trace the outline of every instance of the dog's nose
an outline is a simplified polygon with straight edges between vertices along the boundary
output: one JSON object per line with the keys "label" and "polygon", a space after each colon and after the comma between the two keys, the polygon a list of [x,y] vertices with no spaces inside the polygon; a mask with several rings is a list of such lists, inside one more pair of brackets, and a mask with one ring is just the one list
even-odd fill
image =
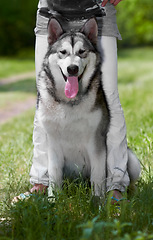
{"label": "dog's nose", "polygon": [[67,72],[72,76],[73,75],[77,75],[79,70],[78,66],[73,64],[67,67]]}

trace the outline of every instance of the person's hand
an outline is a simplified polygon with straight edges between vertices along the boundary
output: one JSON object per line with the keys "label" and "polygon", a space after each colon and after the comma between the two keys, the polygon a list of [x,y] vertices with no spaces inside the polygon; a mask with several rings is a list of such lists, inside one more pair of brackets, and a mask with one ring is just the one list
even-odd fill
{"label": "person's hand", "polygon": [[33,193],[37,192],[38,194],[38,192],[46,194],[44,193],[46,193],[46,189],[49,187],[42,184],[35,184],[31,189],[29,192],[22,193],[19,195],[13,198],[13,200],[11,202],[12,206],[13,205],[19,201],[20,200],[22,200],[30,198],[32,194]]}
{"label": "person's hand", "polygon": [[[110,0],[110,3],[114,5],[115,6],[122,0]],[[102,8],[103,7],[107,4],[108,0],[103,0],[102,4]]]}
{"label": "person's hand", "polygon": [[42,184],[35,184],[30,191],[31,193],[36,192],[40,192],[45,194],[46,192],[47,186],[46,186]]}

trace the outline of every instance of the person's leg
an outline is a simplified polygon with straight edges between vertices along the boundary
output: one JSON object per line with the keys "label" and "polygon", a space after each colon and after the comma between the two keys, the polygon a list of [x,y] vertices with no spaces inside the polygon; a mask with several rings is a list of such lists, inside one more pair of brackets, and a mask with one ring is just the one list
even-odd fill
{"label": "person's leg", "polygon": [[[43,186],[48,186],[49,182],[48,171],[48,164],[47,143],[47,135],[44,131],[39,124],[37,117],[37,109],[36,112],[34,121],[33,140],[34,149],[33,152],[33,161],[30,173],[30,183],[34,185],[34,186],[31,190],[31,192],[44,189],[43,188]],[[38,75],[41,69],[42,63],[45,55],[47,51],[48,44],[47,39],[47,35],[43,34],[44,35],[36,34],[35,56],[36,79],[36,83],[37,81]]]}
{"label": "person's leg", "polygon": [[[48,185],[49,185],[48,166],[48,161],[47,140],[47,135],[41,127],[38,121],[37,116],[37,109],[36,111],[34,120],[33,141],[34,148],[33,153],[33,161],[30,172],[30,183],[35,186],[30,190],[31,192],[38,191],[45,191]],[[45,55],[47,51],[48,44],[47,37],[47,27],[48,21],[49,19],[40,15],[38,9],[37,16],[36,27],[35,32],[36,36],[35,51],[35,60],[36,80],[36,84],[37,82],[39,73],[41,70],[42,63]]]}
{"label": "person's leg", "polygon": [[119,193],[125,191],[130,182],[127,170],[127,164],[128,158],[127,151],[126,128],[124,116],[122,108],[120,103],[118,91],[117,70],[118,72],[117,65],[117,42],[115,37],[101,36],[103,37],[99,37],[98,45],[102,56],[102,80],[103,86],[110,111],[111,118],[110,121],[110,126],[109,131],[107,135],[107,191],[114,190],[114,196],[120,198],[122,195]]}
{"label": "person's leg", "polygon": [[[48,162],[47,141],[47,135],[43,130],[39,124],[37,117],[37,109],[36,112],[34,120],[33,141],[34,146],[33,155],[33,161],[30,172],[30,183],[35,186],[33,186],[30,190],[30,192],[23,193],[13,198],[12,203],[16,202],[20,199],[22,200],[32,195],[31,194],[31,193],[40,191],[46,193],[46,190],[49,184],[48,167]],[[48,44],[47,37],[47,30],[48,18],[41,16],[40,17],[39,10],[38,9],[37,16],[36,27],[35,32],[36,36],[35,53],[35,60],[36,78],[36,82],[37,82],[39,71],[40,73],[42,63],[45,55],[47,51]]]}

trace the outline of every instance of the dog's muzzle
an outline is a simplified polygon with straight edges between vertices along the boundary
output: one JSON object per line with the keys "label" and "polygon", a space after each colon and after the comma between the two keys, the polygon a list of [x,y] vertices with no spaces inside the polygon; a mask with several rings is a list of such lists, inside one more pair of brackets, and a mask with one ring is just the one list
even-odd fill
{"label": "dog's muzzle", "polygon": [[68,76],[65,76],[62,71],[61,69],[61,71],[66,83],[65,86],[65,96],[70,99],[72,99],[76,97],[78,93],[79,89],[79,82],[82,77],[83,73],[79,76],[78,75],[79,71],[79,67],[77,65],[73,64],[72,64],[67,67]]}

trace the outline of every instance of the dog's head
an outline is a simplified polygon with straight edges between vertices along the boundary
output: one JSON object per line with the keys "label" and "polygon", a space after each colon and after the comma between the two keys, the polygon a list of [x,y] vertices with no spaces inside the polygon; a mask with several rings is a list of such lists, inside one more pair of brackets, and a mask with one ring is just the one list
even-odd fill
{"label": "dog's head", "polygon": [[49,49],[50,55],[48,56],[49,60],[49,64],[52,69],[52,74],[56,83],[56,89],[62,94],[64,88],[66,98],[72,99],[76,97],[80,89],[83,91],[88,87],[90,83],[90,79],[92,76],[97,64],[97,55],[96,46],[98,30],[97,24],[94,18],[89,19],[84,25],[81,30],[76,32],[74,31],[64,32],[62,27],[58,21],[54,18],[52,18],[49,23],[48,28],[48,37]]}

